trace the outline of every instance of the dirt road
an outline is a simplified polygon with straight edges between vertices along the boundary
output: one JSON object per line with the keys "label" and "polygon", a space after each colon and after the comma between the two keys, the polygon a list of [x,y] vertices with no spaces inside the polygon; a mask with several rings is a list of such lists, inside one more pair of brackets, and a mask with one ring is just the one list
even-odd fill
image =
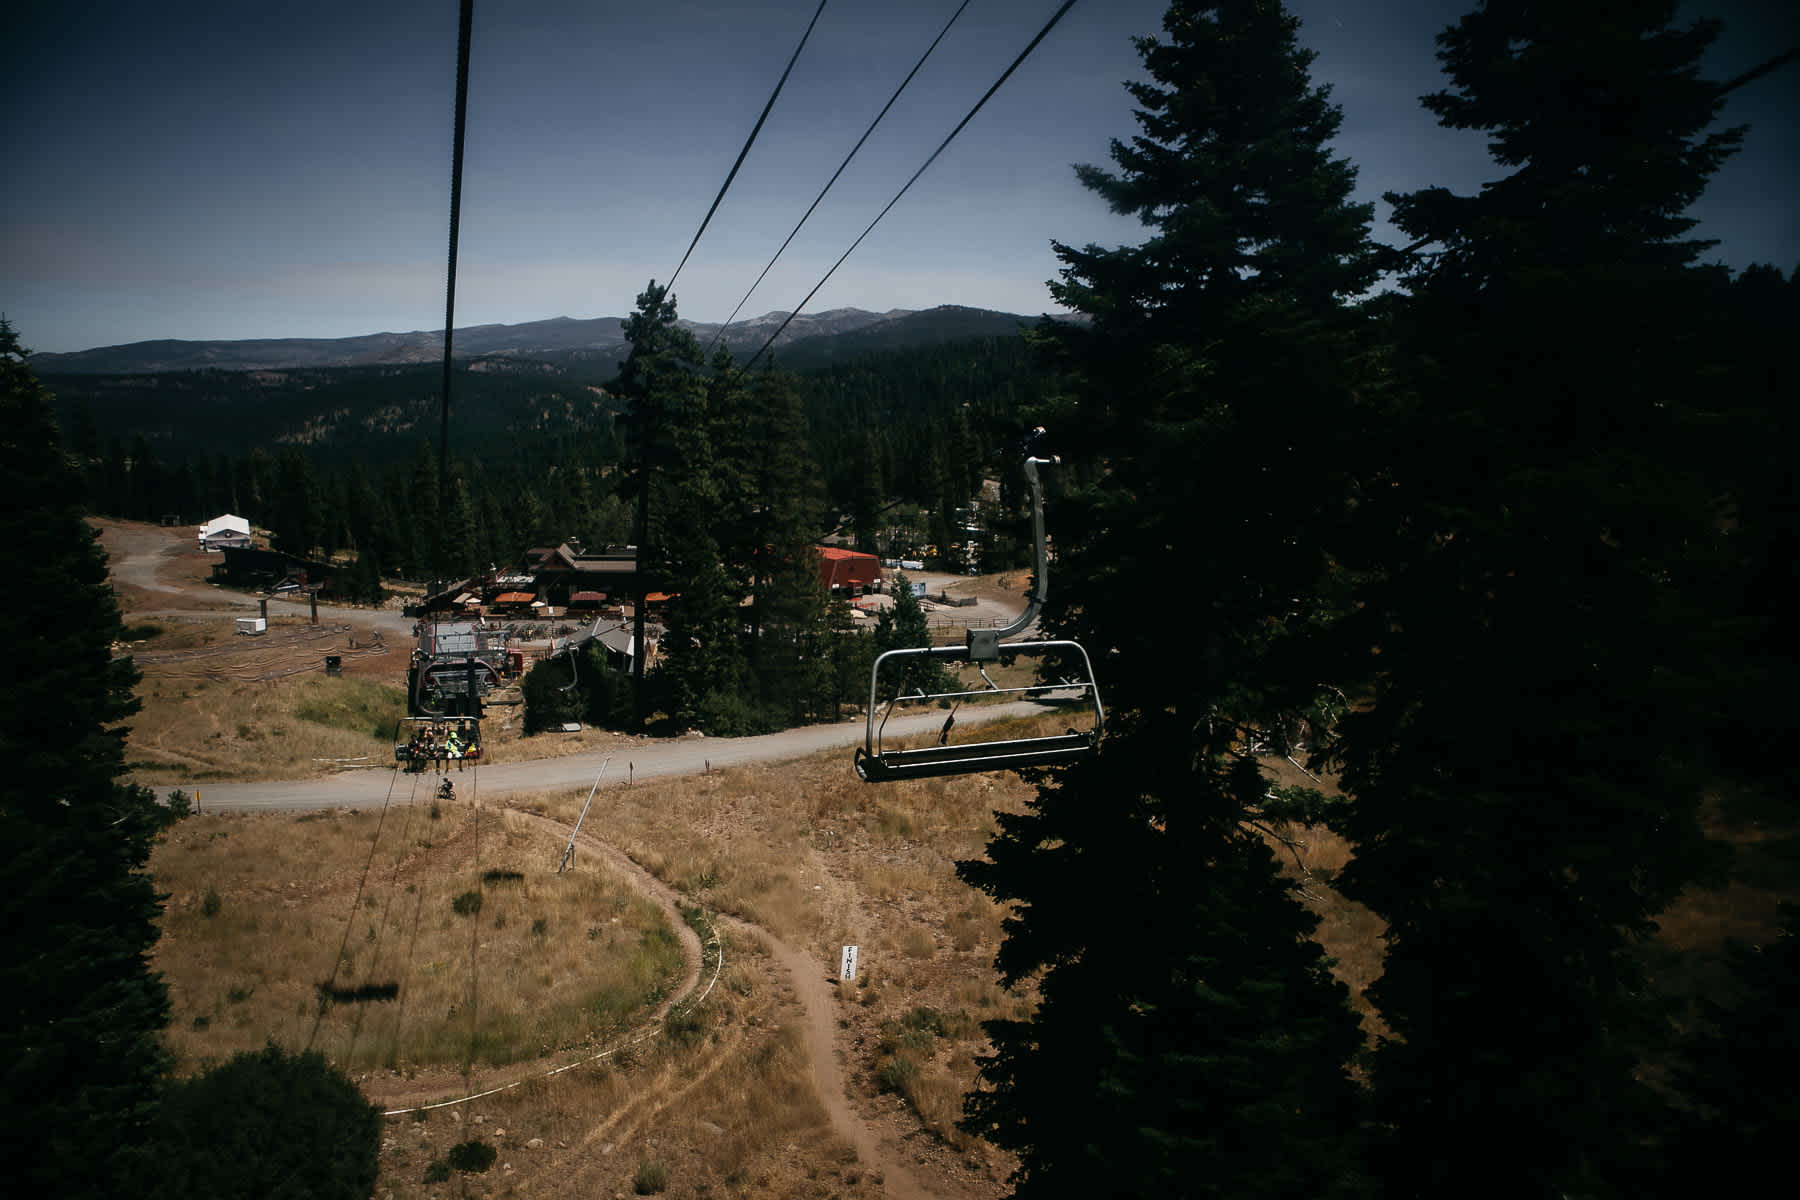
{"label": "dirt road", "polygon": [[[141,592],[129,607],[134,620],[179,616],[216,617],[222,612],[239,612],[248,615],[260,612],[260,598],[171,577],[165,569],[179,556],[192,551],[187,527],[167,528],[138,523],[107,521],[100,526],[115,587]],[[320,621],[345,622],[373,628],[387,637],[410,639],[415,621],[396,611],[321,604],[318,609]],[[273,597],[269,599],[269,615],[310,615],[310,603],[303,598]]]}
{"label": "dirt road", "polygon": [[[697,774],[730,766],[790,760],[833,749],[843,751],[846,779],[854,779],[850,748],[861,744],[866,733],[863,721],[797,728],[757,737],[721,738],[635,739],[620,749],[525,762],[483,766],[467,773],[467,785],[490,797],[591,788],[604,766],[603,787],[628,786],[634,779]],[[251,783],[205,784],[197,789],[201,811],[289,811],[380,806],[388,796],[397,778],[393,769],[352,771],[321,779]],[[960,727],[1043,711],[1026,701],[963,710],[958,719]],[[940,714],[929,712],[889,721],[888,734],[935,732],[943,722]]]}
{"label": "dirt road", "polygon": [[[729,766],[794,759],[829,750],[844,751],[846,776],[851,772],[850,752],[865,739],[865,725],[858,721],[805,727],[749,738],[622,739],[619,747],[566,757],[485,766],[468,783],[490,797],[589,788],[605,767],[603,786],[623,786],[638,778],[697,774]],[[175,572],[177,558],[193,555],[186,529],[107,521],[102,527],[115,585],[132,597],[133,620],[172,615],[217,616],[223,611],[256,612],[259,599],[194,582],[192,563]],[[199,802],[204,811],[289,811],[379,806],[387,798],[395,778],[391,768],[344,772],[324,779],[200,785]],[[392,611],[319,605],[320,619],[376,629],[403,647],[412,636],[413,619]],[[961,727],[1043,711],[1030,703],[1014,703],[962,708],[957,719]],[[936,732],[943,716],[928,712],[891,719],[885,732],[891,737]],[[1004,615],[1004,605],[990,597],[974,612],[988,620]],[[308,612],[307,603],[274,599],[270,611]],[[931,577],[935,589],[957,585],[958,576]]]}

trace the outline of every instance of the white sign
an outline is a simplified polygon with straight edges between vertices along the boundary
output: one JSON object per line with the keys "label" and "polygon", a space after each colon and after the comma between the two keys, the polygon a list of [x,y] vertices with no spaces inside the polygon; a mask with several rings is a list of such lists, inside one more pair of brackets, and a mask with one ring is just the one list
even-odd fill
{"label": "white sign", "polygon": [[844,945],[842,951],[839,979],[846,981],[855,981],[857,972],[857,961],[859,947],[854,945]]}

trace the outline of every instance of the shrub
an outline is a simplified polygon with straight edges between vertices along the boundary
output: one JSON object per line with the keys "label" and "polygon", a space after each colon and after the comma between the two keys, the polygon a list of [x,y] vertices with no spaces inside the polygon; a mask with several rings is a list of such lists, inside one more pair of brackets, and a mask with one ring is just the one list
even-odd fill
{"label": "shrub", "polygon": [[203,898],[202,909],[203,915],[208,918],[216,917],[222,909],[222,900],[218,892],[214,889],[209,887]]}
{"label": "shrub", "polygon": [[877,1084],[879,1092],[906,1095],[920,1076],[919,1063],[904,1055],[893,1055],[883,1060],[877,1070]]}
{"label": "shrub", "polygon": [[477,890],[468,890],[456,896],[452,902],[453,911],[459,915],[471,916],[479,913],[482,907],[482,894]]}
{"label": "shrub", "polygon": [[757,705],[754,699],[738,693],[714,689],[702,694],[696,706],[694,721],[699,728],[711,736],[736,737],[760,735],[778,727],[781,723]]}
{"label": "shrub", "polygon": [[159,1186],[150,1190],[153,1197],[254,1196],[282,1200],[364,1200],[375,1188],[382,1113],[318,1052],[291,1054],[271,1043],[259,1052],[243,1052],[201,1076],[170,1083],[154,1119],[153,1140]]}
{"label": "shrub", "polygon": [[702,1040],[705,1034],[706,1022],[704,1013],[695,1007],[673,1009],[665,1018],[663,1025],[665,1036],[672,1042],[686,1046]]}
{"label": "shrub", "polygon": [[634,1192],[639,1195],[660,1194],[668,1185],[669,1170],[665,1162],[653,1161],[640,1164],[634,1176],[633,1183]]}
{"label": "shrub", "polygon": [[178,788],[169,792],[163,804],[164,811],[161,815],[161,824],[165,827],[172,825],[182,818],[192,815],[194,810],[192,797]]}
{"label": "shrub", "polygon": [[447,1161],[452,1169],[465,1174],[478,1174],[487,1171],[497,1159],[497,1151],[494,1146],[477,1139],[457,1144],[448,1152]]}
{"label": "shrub", "polygon": [[524,703],[524,730],[527,735],[558,727],[565,722],[579,721],[586,715],[587,705],[586,689],[566,657],[542,660],[527,672],[521,684],[521,692]]}

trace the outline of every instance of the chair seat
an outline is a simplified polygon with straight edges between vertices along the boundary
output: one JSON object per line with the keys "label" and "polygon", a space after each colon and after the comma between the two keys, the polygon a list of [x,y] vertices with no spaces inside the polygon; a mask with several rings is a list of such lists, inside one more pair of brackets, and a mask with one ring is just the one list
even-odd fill
{"label": "chair seat", "polygon": [[859,747],[854,765],[863,781],[874,782],[933,777],[1029,767],[1060,765],[1091,754],[1095,742],[1090,734],[1070,733],[1049,737],[884,751],[876,756]]}

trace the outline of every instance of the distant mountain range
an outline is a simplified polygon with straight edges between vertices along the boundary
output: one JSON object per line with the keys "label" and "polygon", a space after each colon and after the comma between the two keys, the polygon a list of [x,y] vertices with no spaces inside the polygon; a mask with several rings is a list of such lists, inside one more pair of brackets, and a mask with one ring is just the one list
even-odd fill
{"label": "distant mountain range", "polygon": [[[149,341],[69,353],[33,354],[32,367],[42,375],[131,375],[202,370],[243,371],[416,364],[442,359],[442,332],[413,331],[334,339],[165,340]],[[776,342],[781,363],[796,367],[817,366],[862,353],[976,338],[1010,336],[1036,318],[949,305],[921,311],[893,310],[882,314],[849,308],[796,316]],[[542,360],[563,365],[586,364],[608,373],[628,352],[620,318],[557,318],[513,325],[480,325],[455,330],[452,350],[457,359],[505,358]],[[788,314],[772,312],[726,327],[722,341],[741,359],[759,350]],[[683,321],[705,348],[722,326]]]}

